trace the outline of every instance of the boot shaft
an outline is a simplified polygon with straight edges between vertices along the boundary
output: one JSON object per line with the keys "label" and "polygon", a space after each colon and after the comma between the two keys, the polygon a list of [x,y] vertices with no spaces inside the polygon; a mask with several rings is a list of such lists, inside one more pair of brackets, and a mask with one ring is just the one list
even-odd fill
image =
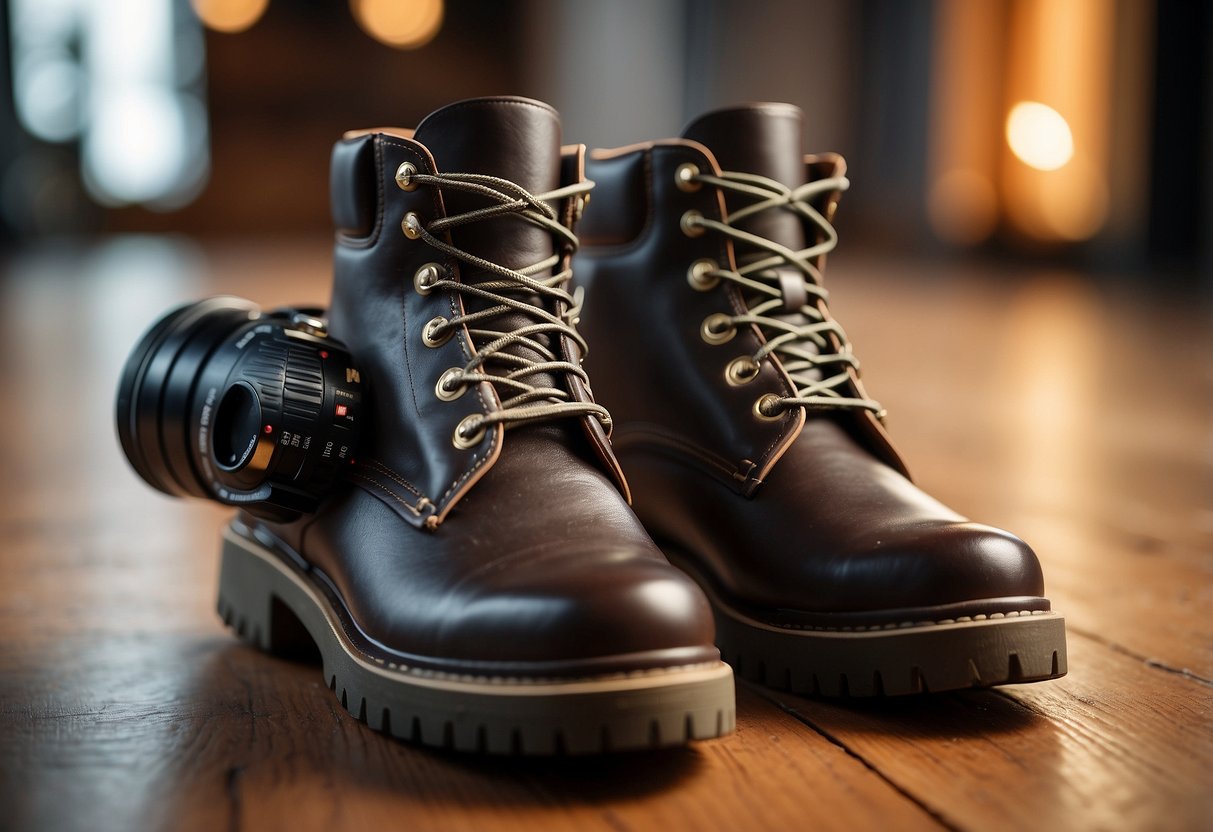
{"label": "boot shaft", "polygon": [[[821,370],[798,358],[794,367],[770,342],[782,332],[745,319],[755,308],[755,294],[743,280],[722,279],[721,273],[763,267],[749,277],[768,286],[762,317],[800,327],[811,321],[799,308],[809,307],[825,322],[831,321],[818,286],[825,253],[812,253],[806,258],[811,278],[750,238],[762,239],[791,254],[821,248],[840,193],[845,167],[839,156],[803,156],[801,113],[789,105],[758,105],[711,113],[691,124],[684,137],[591,154],[586,173],[596,184],[594,202],[580,228],[585,247],[575,260],[576,280],[587,292],[582,328],[594,349],[587,363],[603,400],[616,418],[615,444],[622,454],[633,447],[684,458],[743,494],[752,495],[805,426],[805,407],[767,408],[772,401],[797,398],[807,383],[822,381]],[[901,471],[902,466],[877,421],[868,414],[846,412],[839,416],[875,453]],[[824,184],[809,200],[817,221],[794,204],[753,210],[775,186],[791,193],[808,183]],[[866,400],[856,372],[826,364],[847,399]],[[843,349],[830,322],[822,324],[821,347],[808,341],[797,348],[810,353]],[[765,179],[756,196],[742,191],[753,183]],[[741,234],[719,233],[724,224]]]}
{"label": "boot shaft", "polygon": [[[502,454],[505,423],[491,421],[518,387],[500,388],[487,376],[509,372],[517,363],[559,360],[576,366],[581,358],[576,340],[547,330],[498,348],[498,364],[475,364],[480,381],[458,383],[485,345],[544,319],[533,311],[539,307],[554,320],[568,316],[567,300],[514,293],[519,308],[502,309],[497,298],[510,273],[520,272],[537,281],[559,281],[573,250],[568,238],[520,217],[519,210],[504,210],[516,191],[503,191],[503,180],[530,194],[547,193],[583,182],[583,147],[561,148],[558,115],[548,107],[525,99],[495,98],[462,102],[435,112],[415,130],[388,129],[350,133],[334,147],[331,171],[332,208],[335,227],[334,286],[330,309],[331,331],[356,355],[370,382],[370,441],[351,476],[412,524],[436,526]],[[527,385],[559,392],[556,398],[588,407],[591,400],[580,377],[557,370],[525,378]],[[600,419],[581,416],[582,430],[609,471],[617,473]],[[576,191],[555,205],[555,220],[570,232],[582,195]],[[420,229],[456,217],[468,219],[425,239]],[[471,326],[450,323],[477,311],[486,315]],[[456,290],[450,283],[484,287],[494,295]],[[440,185],[425,177],[448,177]],[[527,345],[540,343],[546,355]]]}

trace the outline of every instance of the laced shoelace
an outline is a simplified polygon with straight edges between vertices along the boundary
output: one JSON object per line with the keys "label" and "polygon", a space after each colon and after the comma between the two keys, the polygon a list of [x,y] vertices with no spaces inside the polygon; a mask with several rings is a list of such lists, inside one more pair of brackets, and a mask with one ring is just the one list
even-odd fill
{"label": "laced shoelace", "polygon": [[[828,297],[819,269],[812,260],[833,250],[839,238],[831,223],[811,205],[811,199],[829,191],[846,190],[850,182],[844,177],[824,178],[793,188],[763,176],[737,172],[723,172],[721,176],[696,173],[690,179],[755,201],[731,213],[723,223],[694,212],[683,219],[686,225],[721,233],[745,249],[760,252],[760,256],[734,270],[718,268],[703,272],[703,278],[728,280],[741,287],[747,308],[746,314],[717,316],[716,335],[753,323],[762,329],[767,341],[750,358],[746,376],[756,377],[763,359],[775,353],[795,386],[795,396],[765,396],[758,405],[761,414],[771,418],[792,407],[869,410],[883,419],[885,412],[877,400],[855,397],[848,369],[859,371],[859,363],[842,327],[823,313]],[[738,222],[767,210],[790,210],[821,230],[821,241],[798,251],[736,227]],[[807,300],[799,309],[788,310],[775,268],[793,268],[802,275]],[[773,317],[778,313],[798,312],[799,321]],[[818,371],[820,379],[809,374]]]}
{"label": "laced shoelace", "polygon": [[[471,284],[453,280],[432,263],[419,271],[418,288],[424,291],[449,290],[483,301],[486,307],[447,318],[435,317],[425,327],[427,343],[440,344],[462,326],[467,326],[477,351],[464,367],[448,370],[439,381],[439,392],[452,400],[477,383],[490,382],[496,389],[502,405],[497,411],[466,417],[456,430],[455,441],[465,448],[478,443],[490,426],[500,423],[507,428],[571,416],[593,415],[609,430],[610,413],[598,403],[574,401],[567,391],[551,384],[530,383],[534,376],[545,374],[556,380],[569,373],[588,383],[586,372],[579,364],[562,359],[540,338],[556,344],[562,334],[573,340],[585,355],[588,346],[575,327],[580,310],[580,298],[567,290],[572,268],[566,268],[546,277],[534,276],[554,268],[578,247],[578,237],[558,220],[556,212],[549,204],[590,192],[594,184],[588,180],[535,196],[510,180],[486,175],[455,173],[433,175],[410,171],[401,187],[429,186],[478,194],[489,201],[489,206],[425,222],[412,211],[402,221],[403,232],[411,239],[419,239],[447,255],[496,277]],[[511,269],[453,246],[438,236],[449,229],[501,217],[514,217],[550,232],[556,240],[554,255],[520,269]],[[519,312],[534,322],[502,331],[486,327],[490,321],[511,312]],[[507,350],[519,347],[539,356],[539,360]],[[430,279],[422,280],[421,271],[428,269]]]}

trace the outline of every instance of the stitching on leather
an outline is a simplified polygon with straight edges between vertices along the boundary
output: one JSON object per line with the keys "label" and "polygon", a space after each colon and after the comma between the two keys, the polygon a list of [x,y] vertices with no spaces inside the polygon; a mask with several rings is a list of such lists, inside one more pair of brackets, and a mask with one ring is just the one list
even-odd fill
{"label": "stitching on leather", "polygon": [[392,480],[419,498],[425,499],[425,495],[404,479],[389,467],[377,460],[371,459],[364,462],[365,466],[374,468],[376,472],[385,476]]}
{"label": "stitching on leather", "polygon": [[[473,474],[483,466],[490,454],[477,451],[472,455],[473,463],[461,476],[457,477],[438,499],[437,504],[445,506],[450,496]],[[416,399],[416,385],[413,381],[414,377],[411,354],[406,345],[404,350],[410,377],[410,390],[413,396],[416,411],[420,417],[420,409]],[[465,327],[459,334],[458,341],[465,359],[465,363],[471,359],[469,345],[464,335]],[[431,205],[436,215],[443,212],[437,189],[430,189],[431,197]],[[480,410],[483,414],[489,412],[490,408],[478,384],[475,393],[481,405]],[[392,146],[417,155],[408,145],[384,139],[383,144]],[[450,292],[447,299],[452,316],[456,311],[454,293]],[[402,312],[406,305],[406,293],[401,291]],[[383,175],[381,171],[379,179],[382,188]],[[522,104],[523,102],[503,102],[503,104],[515,103]],[[423,164],[426,160],[418,158]],[[407,318],[405,331],[407,336]]]}
{"label": "stitching on leather", "polygon": [[[487,453],[483,457],[473,456],[477,459],[476,463],[461,476],[454,481],[443,493],[438,502],[444,506],[452,493],[459,487],[474,473],[481,467],[489,457]],[[495,431],[502,429],[499,427],[495,427]]]}
{"label": "stitching on leather", "polygon": [[[1052,616],[1058,614],[1051,610],[1018,610],[987,614],[980,614],[935,620],[892,622],[884,624],[851,626],[853,627],[799,624],[789,624],[762,621],[758,622],[779,629],[820,632],[874,633],[879,632],[902,631],[910,629],[1010,619]],[[746,619],[758,621],[742,614]]]}
{"label": "stitching on leather", "polygon": [[[436,502],[440,505],[445,506],[450,496],[473,474],[481,468],[489,457],[487,453],[476,451],[472,455],[473,463],[448,486]],[[415,410],[420,418],[420,409],[416,396],[415,373],[410,351],[406,343],[403,348],[410,379],[410,391],[413,398]],[[431,198],[430,203],[435,215],[442,213],[442,206],[436,189],[430,189]],[[416,157],[416,153],[407,145],[383,138],[382,144],[397,148]],[[491,410],[478,384],[475,392],[482,414]],[[466,362],[471,356],[467,340],[461,330],[458,341]],[[407,338],[407,293],[402,290],[400,295],[406,335]],[[447,302],[452,315],[456,311],[454,293],[448,293]],[[381,168],[379,184],[382,189],[384,175]],[[417,158],[424,166],[428,167],[424,159]],[[424,495],[419,493],[418,496],[427,499]]]}
{"label": "stitching on leather", "polygon": [[[407,341],[409,333],[409,320],[407,308],[408,298],[408,292],[402,279],[398,287],[400,302],[402,329],[405,335],[405,341],[401,346],[404,356],[409,378],[409,390],[414,406],[415,412],[420,419],[421,413],[416,391],[417,385],[416,381],[418,374],[414,372],[415,368],[412,359],[412,354]],[[383,137],[378,147],[389,146],[398,149],[415,161],[424,169],[425,161],[412,147]],[[383,181],[386,175],[386,169],[380,160],[377,182],[381,193],[383,189]],[[431,195],[431,206],[437,214],[439,206],[435,196]]]}
{"label": "stitching on leather", "polygon": [[396,493],[379,482],[359,472],[352,472],[348,475],[353,479],[356,479],[371,485],[389,496],[398,503],[402,505],[419,518],[422,514],[416,507],[405,500]]}
{"label": "stitching on leather", "polygon": [[516,676],[454,673],[420,668],[381,659],[359,649],[359,653],[366,659],[396,672],[411,676],[471,683],[512,684],[520,686],[546,684],[572,684],[665,676],[715,668],[719,665],[712,662],[705,662],[654,668],[637,671],[623,671],[598,675],[569,677],[551,676]]}

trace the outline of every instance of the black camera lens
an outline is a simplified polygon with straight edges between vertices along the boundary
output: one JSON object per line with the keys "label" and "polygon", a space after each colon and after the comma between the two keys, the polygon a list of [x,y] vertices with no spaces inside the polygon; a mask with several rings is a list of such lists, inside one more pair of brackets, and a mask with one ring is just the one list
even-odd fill
{"label": "black camera lens", "polygon": [[341,466],[351,461],[361,425],[362,380],[343,345],[328,337],[317,311],[283,310],[264,315],[254,304],[234,297],[217,297],[171,310],[148,331],[128,358],[119,386],[116,411],[118,435],[125,454],[137,473],[154,488],[173,495],[206,497],[276,519],[313,509],[333,487]]}
{"label": "black camera lens", "polygon": [[261,432],[261,408],[256,394],[248,384],[241,382],[231,386],[224,395],[216,411],[212,436],[212,449],[216,465],[226,471],[236,472],[245,466],[252,457]]}

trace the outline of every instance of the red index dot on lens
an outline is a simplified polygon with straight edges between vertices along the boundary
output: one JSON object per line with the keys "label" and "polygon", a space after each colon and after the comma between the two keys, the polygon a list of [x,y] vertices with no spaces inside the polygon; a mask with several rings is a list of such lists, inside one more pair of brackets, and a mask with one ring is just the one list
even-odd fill
{"label": "red index dot on lens", "polygon": [[321,350],[323,351],[318,352],[321,359],[326,359],[329,357],[329,353],[326,351]]}
{"label": "red index dot on lens", "polygon": [[273,431],[273,426],[268,424],[264,426],[264,433],[268,435],[272,433]]}

